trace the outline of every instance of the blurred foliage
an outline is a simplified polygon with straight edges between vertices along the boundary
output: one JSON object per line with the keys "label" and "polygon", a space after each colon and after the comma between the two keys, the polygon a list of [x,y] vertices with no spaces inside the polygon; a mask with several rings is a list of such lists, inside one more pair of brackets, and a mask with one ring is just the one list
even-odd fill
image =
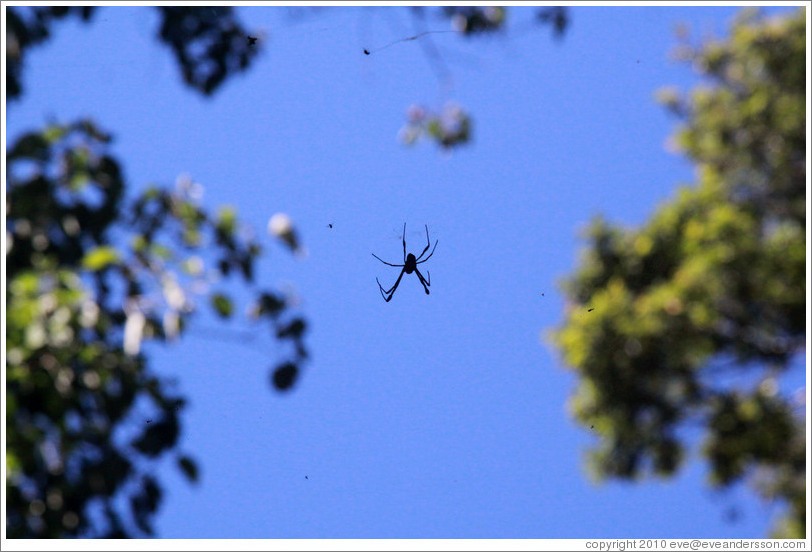
{"label": "blurred foliage", "polygon": [[[194,89],[209,96],[230,76],[246,69],[258,52],[247,38],[247,32],[237,20],[231,7],[180,7],[162,6],[155,8],[161,11],[160,40],[170,47],[178,62],[185,82]],[[51,36],[54,21],[76,14],[84,21],[90,21],[97,8],[93,7],[18,7],[7,8],[7,44],[6,59],[7,99],[17,99],[22,91],[22,73],[24,57],[30,48],[43,42]]]}
{"label": "blurred foliage", "polygon": [[43,42],[50,37],[52,22],[75,14],[85,21],[89,21],[93,15],[96,7],[83,7],[53,6],[51,7],[35,7],[22,9],[15,7],[9,7],[5,9],[7,22],[6,39],[6,94],[8,99],[16,99],[22,94],[22,74],[24,57],[30,48]]}
{"label": "blurred foliage", "polygon": [[247,33],[236,20],[231,7],[181,7],[163,6],[159,8],[163,15],[159,38],[171,47],[182,70],[183,78],[188,85],[208,95],[212,93],[230,75],[246,69],[258,51],[253,45],[256,39],[248,40]]}
{"label": "blurred foliage", "polygon": [[441,113],[433,113],[430,109],[415,105],[409,108],[407,117],[409,122],[400,130],[400,138],[403,143],[409,145],[413,144],[423,137],[434,140],[444,149],[460,146],[468,142],[471,134],[471,118],[461,107],[450,102]]}
{"label": "blurred foliage", "polygon": [[779,392],[777,380],[804,351],[806,320],[806,207],[805,16],[803,7],[792,15],[767,19],[751,9],[741,13],[728,39],[679,48],[679,53],[710,82],[684,97],[671,90],[660,91],[660,99],[685,122],[674,142],[697,166],[697,185],[683,187],[639,229],[625,229],[597,218],[588,230],[589,247],[578,269],[563,285],[570,302],[565,322],[551,336],[565,361],[581,378],[570,405],[575,418],[601,435],[598,448],[591,452],[590,465],[597,478],[634,479],[646,474],[673,475],[684,461],[687,445],[679,428],[700,427],[706,431],[702,451],[709,463],[711,484],[721,488],[746,479],[766,498],[785,502],[788,511],[774,529],[773,537],[805,538],[806,518],[805,422],[798,399]]}
{"label": "blurred foliage", "polygon": [[[193,296],[208,295],[215,314],[225,318],[233,315],[233,301],[226,293],[209,289],[230,274],[239,275],[250,288],[261,248],[241,224],[231,207],[211,217],[197,203],[199,185],[182,176],[174,192],[151,187],[130,203],[124,200],[125,182],[118,162],[106,152],[111,137],[86,119],[68,126],[52,125],[40,132],[28,133],[12,144],[7,154],[7,382],[7,529],[9,538],[89,536],[121,537],[152,533],[151,520],[163,496],[160,485],[150,474],[152,461],[176,448],[184,399],[174,390],[174,383],[153,375],[141,347],[144,340],[167,342],[181,337],[197,307]],[[270,337],[291,343],[291,354],[272,372],[278,390],[292,388],[307,352],[303,342],[305,321],[289,314],[291,305],[281,293],[258,289],[249,318],[268,323]],[[190,457],[177,453],[178,468],[192,483],[199,479],[198,467]],[[129,501],[131,523],[121,507]]]}
{"label": "blurred foliage", "polygon": [[[151,519],[161,502],[161,486],[149,473],[151,461],[176,448],[184,399],[173,388],[173,384],[152,374],[141,348],[143,340],[169,341],[180,337],[196,307],[193,295],[207,293],[214,282],[233,273],[250,285],[261,249],[255,239],[247,237],[232,208],[225,208],[212,217],[196,204],[195,184],[182,178],[174,193],[153,187],[131,202],[124,202],[125,185],[118,161],[106,152],[111,137],[87,120],[66,126],[54,124],[23,136],[7,150],[7,453],[7,530],[9,538],[91,536],[123,537],[152,534]],[[187,85],[209,95],[229,76],[246,68],[255,52],[229,8],[162,8],[160,39],[172,47]],[[89,22],[96,9],[91,7],[8,7],[7,98],[21,97],[24,53],[51,36],[54,22],[74,14]],[[270,323],[269,338],[289,342],[293,352],[271,372],[278,391],[292,388],[307,354],[304,344],[305,321],[289,315],[290,304],[282,294],[258,289],[250,318]],[[235,305],[225,292],[210,293],[209,302],[217,316],[230,319]],[[199,480],[199,471],[192,457],[177,454],[178,467],[191,482]]]}
{"label": "blurred foliage", "polygon": [[[431,108],[413,105],[407,110],[407,122],[399,132],[399,140],[406,145],[413,145],[422,138],[434,141],[444,151],[450,151],[471,141],[473,124],[471,115],[464,108],[450,100],[442,109],[435,112]],[[430,8],[417,6],[409,8],[415,24],[415,28],[426,33],[425,22],[429,8],[431,13],[442,19],[448,20],[452,30],[462,34],[466,38],[473,38],[507,32],[508,7],[481,6],[451,6]],[[550,25],[556,38],[562,38],[570,22],[567,7],[546,7],[537,9],[534,25]],[[430,45],[423,48],[439,75],[447,77],[448,70],[443,62],[440,50],[431,43],[431,37],[425,35],[420,37]]]}
{"label": "blurred foliage", "polygon": [[495,32],[501,30],[505,21],[506,11],[505,7],[483,6],[485,7],[473,6],[469,7],[463,6],[450,6],[442,8],[443,14],[451,20],[452,25],[455,29],[468,35],[474,35],[484,33]]}
{"label": "blurred foliage", "polygon": [[[155,8],[161,13],[158,37],[171,49],[179,64],[184,81],[192,88],[206,95],[212,94],[229,76],[247,69],[260,50],[256,44],[258,38],[250,36],[236,18],[232,7],[180,7],[163,6]],[[22,91],[22,72],[24,56],[28,49],[49,38],[54,21],[74,14],[89,22],[97,7],[13,7],[8,9],[7,92],[8,99],[16,99]],[[407,8],[415,27],[422,33],[429,30],[425,27],[428,17],[442,20],[467,39],[506,32],[509,8],[481,6],[425,7],[415,6]],[[471,114],[450,101],[438,114],[424,107],[425,118],[418,120],[410,119],[399,135],[404,144],[413,144],[420,138],[432,139],[446,152],[470,142],[472,128]],[[571,21],[566,7],[545,7],[537,9],[533,24],[551,27],[554,38],[562,38]],[[430,36],[424,35],[420,38],[428,45],[423,49],[440,76],[448,77],[448,71],[439,49],[432,44]],[[303,12],[324,13],[321,8],[298,8]]]}
{"label": "blurred foliage", "polygon": [[548,7],[546,8],[540,8],[537,13],[536,16],[539,22],[543,24],[551,24],[553,31],[553,36],[559,39],[563,37],[570,23],[569,15],[566,7]]}

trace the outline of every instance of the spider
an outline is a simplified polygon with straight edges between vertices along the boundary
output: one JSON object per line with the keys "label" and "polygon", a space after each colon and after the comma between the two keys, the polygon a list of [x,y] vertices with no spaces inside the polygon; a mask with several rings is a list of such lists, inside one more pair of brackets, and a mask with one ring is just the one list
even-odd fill
{"label": "spider", "polygon": [[430,278],[430,273],[427,271],[428,278],[424,278],[417,268],[417,265],[425,262],[432,256],[439,240],[436,241],[434,247],[431,252],[425,259],[421,259],[431,246],[427,226],[426,224],[427,246],[419,256],[415,257],[412,253],[406,254],[405,245],[405,233],[406,223],[404,223],[403,240],[404,264],[399,265],[386,262],[379,258],[373,253],[372,255],[384,264],[395,267],[402,267],[401,273],[392,287],[388,290],[384,290],[377,278],[376,279],[381,293],[386,302],[389,302],[398,286],[404,273],[409,274],[415,272],[424,288],[426,294],[429,294]]}

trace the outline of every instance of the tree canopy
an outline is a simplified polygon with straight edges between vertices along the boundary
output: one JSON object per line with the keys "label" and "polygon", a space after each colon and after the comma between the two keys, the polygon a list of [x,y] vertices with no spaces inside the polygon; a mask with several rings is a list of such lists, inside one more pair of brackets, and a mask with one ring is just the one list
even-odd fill
{"label": "tree canopy", "polygon": [[576,419],[599,434],[600,444],[590,452],[590,467],[598,478],[634,479],[647,474],[670,476],[681,467],[691,442],[686,429],[704,428],[702,453],[709,463],[711,484],[720,488],[747,479],[766,497],[784,501],[787,514],[774,526],[773,537],[805,538],[806,510],[805,420],[797,394],[780,390],[779,376],[796,365],[804,350],[806,323],[806,178],[805,13],[802,8],[791,17],[768,18],[747,10],[733,25],[730,38],[680,48],[680,54],[709,82],[684,96],[668,88],[660,92],[661,100],[684,122],[673,143],[696,164],[697,183],[679,188],[674,199],[663,205],[639,228],[625,228],[597,218],[587,230],[588,248],[577,270],[563,284],[570,304],[564,322],[551,336],[565,363],[580,379],[570,405]]}
{"label": "tree canopy", "polygon": [[[271,370],[270,382],[277,391],[291,390],[308,355],[304,342],[307,326],[281,291],[256,288],[252,280],[263,246],[241,223],[234,207],[223,206],[211,215],[198,202],[200,186],[187,177],[180,177],[174,190],[154,186],[132,198],[122,165],[111,153],[112,136],[88,119],[66,124],[53,123],[19,137],[7,150],[6,347],[7,435],[7,533],[9,537],[129,537],[152,533],[152,518],[161,503],[162,489],[150,465],[172,451],[179,469],[193,483],[200,477],[193,457],[176,449],[185,400],[174,382],[155,375],[141,346],[144,341],[170,342],[181,336],[199,306],[194,297],[204,296],[216,317],[232,318],[235,308],[223,281],[237,275],[255,296],[248,318],[267,325],[271,338],[290,345],[290,353]],[[161,8],[164,18],[160,37],[172,45],[188,85],[204,93],[211,94],[226,77],[245,68],[251,58],[243,33],[227,7],[214,9]],[[52,20],[76,13],[89,20],[94,8],[53,8],[30,8],[28,22],[21,11],[9,7],[8,92],[11,99],[20,95],[22,58],[26,48],[47,38]],[[289,221],[273,231],[292,251],[300,247]],[[202,55],[192,44],[199,40],[210,45]]]}

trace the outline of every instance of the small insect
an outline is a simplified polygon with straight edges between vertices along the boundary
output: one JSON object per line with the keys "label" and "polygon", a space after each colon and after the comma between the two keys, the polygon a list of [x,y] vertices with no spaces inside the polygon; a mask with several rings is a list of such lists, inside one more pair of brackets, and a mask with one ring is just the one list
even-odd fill
{"label": "small insect", "polygon": [[363,50],[364,54],[369,55],[370,55],[370,51],[366,49]]}
{"label": "small insect", "polygon": [[333,227],[332,223],[330,223],[329,222],[328,227],[332,229]]}
{"label": "small insect", "polygon": [[428,278],[424,278],[417,268],[417,265],[425,262],[432,256],[439,240],[436,241],[434,248],[431,252],[425,259],[421,259],[431,246],[427,226],[426,224],[427,246],[419,256],[415,257],[412,253],[406,254],[405,233],[406,223],[404,223],[403,238],[403,244],[404,264],[399,265],[386,262],[381,259],[372,253],[374,257],[384,264],[395,267],[402,267],[401,272],[394,285],[388,290],[384,290],[377,278],[376,278],[381,294],[387,303],[389,302],[398,286],[404,273],[409,274],[415,272],[424,288],[426,294],[429,294],[430,278],[430,273],[427,271]]}
{"label": "small insect", "polygon": [[254,46],[258,39],[258,37],[253,37],[249,35],[248,34],[247,38],[249,46]]}
{"label": "small insect", "polygon": [[588,308],[588,312],[590,312],[594,311],[594,308],[590,308],[589,310]]}
{"label": "small insect", "polygon": [[543,297],[546,295],[542,292],[541,295]]}
{"label": "small insect", "polygon": [[309,480],[309,478],[306,474],[305,479],[308,480]]}

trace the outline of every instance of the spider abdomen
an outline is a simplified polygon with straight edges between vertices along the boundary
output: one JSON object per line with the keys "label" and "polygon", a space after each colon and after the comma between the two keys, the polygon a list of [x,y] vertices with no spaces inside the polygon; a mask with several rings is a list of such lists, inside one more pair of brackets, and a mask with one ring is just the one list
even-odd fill
{"label": "spider abdomen", "polygon": [[407,257],[404,265],[404,269],[407,274],[411,274],[416,268],[416,260],[415,256],[410,252]]}

